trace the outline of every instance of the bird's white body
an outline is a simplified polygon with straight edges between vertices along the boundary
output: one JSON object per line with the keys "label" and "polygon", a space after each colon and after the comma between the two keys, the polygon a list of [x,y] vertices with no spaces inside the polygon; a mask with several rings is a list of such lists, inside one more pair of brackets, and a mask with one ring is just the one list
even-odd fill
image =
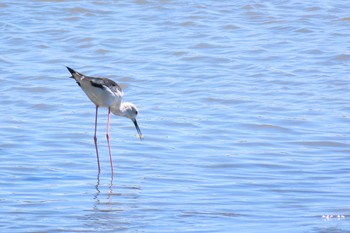
{"label": "bird's white body", "polygon": [[[100,86],[92,85],[92,82],[97,79],[96,78],[86,77],[84,75],[77,73],[72,74],[72,76],[77,82],[82,89],[89,98],[95,105],[103,107],[110,107],[115,104],[115,108],[119,108],[120,106],[121,100],[123,96],[123,91],[119,88],[112,89],[108,88],[103,88],[102,83]],[[112,84],[111,80],[107,80],[111,82]],[[102,79],[100,78],[100,80],[104,80]]]}
{"label": "bird's white body", "polygon": [[120,105],[121,100],[123,96],[123,92],[121,91],[114,92],[109,89],[102,89],[98,87],[92,86],[89,82],[85,81],[85,83],[83,77],[80,82],[81,86],[81,87],[85,93],[94,104],[103,107],[110,107],[114,104],[116,105]]}

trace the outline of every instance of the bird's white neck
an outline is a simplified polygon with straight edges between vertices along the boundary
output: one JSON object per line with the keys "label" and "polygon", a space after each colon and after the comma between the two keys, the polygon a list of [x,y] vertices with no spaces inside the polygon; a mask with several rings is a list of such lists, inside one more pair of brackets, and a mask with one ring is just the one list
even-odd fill
{"label": "bird's white neck", "polygon": [[125,114],[125,108],[122,107],[123,103],[121,105],[117,106],[111,106],[111,110],[113,114],[120,116],[126,115]]}
{"label": "bird's white neck", "polygon": [[127,102],[125,102],[120,104],[115,104],[111,106],[111,109],[112,113],[116,115],[125,117],[131,119],[131,120],[135,120],[137,116],[138,112],[138,110],[134,104]]}
{"label": "bird's white neck", "polygon": [[115,105],[111,106],[111,110],[113,114],[120,116],[126,117],[129,118],[129,116],[130,104],[126,102],[124,103],[119,104],[121,105]]}

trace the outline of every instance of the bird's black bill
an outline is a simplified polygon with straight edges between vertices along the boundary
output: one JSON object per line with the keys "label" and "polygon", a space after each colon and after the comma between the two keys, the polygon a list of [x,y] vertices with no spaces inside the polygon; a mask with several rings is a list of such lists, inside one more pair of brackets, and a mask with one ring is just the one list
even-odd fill
{"label": "bird's black bill", "polygon": [[144,139],[143,138],[143,136],[137,122],[135,118],[134,120],[132,120],[135,126],[139,136],[140,140]]}

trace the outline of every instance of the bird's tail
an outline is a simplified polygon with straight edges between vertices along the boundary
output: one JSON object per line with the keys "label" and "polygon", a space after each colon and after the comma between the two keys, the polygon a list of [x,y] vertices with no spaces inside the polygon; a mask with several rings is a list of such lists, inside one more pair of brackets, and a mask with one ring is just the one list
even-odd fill
{"label": "bird's tail", "polygon": [[72,78],[76,79],[76,81],[80,80],[83,75],[81,73],[77,72],[71,68],[67,66],[66,67],[71,74],[73,76],[69,77]]}

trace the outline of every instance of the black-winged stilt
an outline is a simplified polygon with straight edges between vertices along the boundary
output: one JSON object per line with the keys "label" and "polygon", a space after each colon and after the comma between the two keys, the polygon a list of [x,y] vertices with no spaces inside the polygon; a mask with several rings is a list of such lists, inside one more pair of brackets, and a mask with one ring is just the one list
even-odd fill
{"label": "black-winged stilt", "polygon": [[123,91],[119,85],[112,80],[105,78],[96,77],[92,77],[86,76],[68,67],[67,66],[68,71],[72,74],[71,78],[74,78],[78,84],[93,103],[95,104],[96,108],[95,120],[94,141],[98,165],[98,171],[100,174],[100,167],[99,156],[98,152],[96,131],[97,127],[98,109],[100,107],[108,107],[108,115],[106,136],[108,144],[108,148],[110,157],[111,170],[113,175],[113,163],[111,150],[110,145],[109,133],[110,125],[110,112],[112,111],[113,114],[131,119],[135,126],[138,133],[140,140],[143,136],[136,120],[138,114],[138,110],[134,104],[126,102],[120,103],[123,96]]}

